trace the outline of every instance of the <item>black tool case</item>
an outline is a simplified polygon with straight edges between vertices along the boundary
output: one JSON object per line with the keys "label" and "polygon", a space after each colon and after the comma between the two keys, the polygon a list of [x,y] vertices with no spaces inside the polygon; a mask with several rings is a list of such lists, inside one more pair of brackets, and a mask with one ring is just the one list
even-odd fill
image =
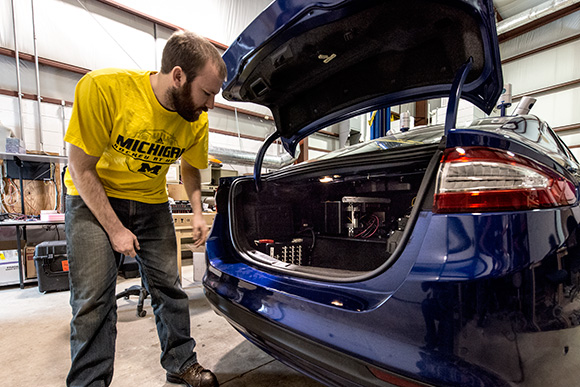
{"label": "black tool case", "polygon": [[69,290],[68,262],[67,255],[67,248],[65,239],[56,241],[46,241],[36,245],[34,259],[36,265],[39,291],[43,293],[45,292]]}

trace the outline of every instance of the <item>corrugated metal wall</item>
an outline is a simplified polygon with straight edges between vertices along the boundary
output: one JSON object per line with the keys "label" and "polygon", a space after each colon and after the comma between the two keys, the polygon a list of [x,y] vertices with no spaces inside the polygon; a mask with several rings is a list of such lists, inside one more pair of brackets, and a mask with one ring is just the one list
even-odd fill
{"label": "corrugated metal wall", "polygon": [[[138,68],[155,70],[159,68],[162,49],[174,29],[119,10],[105,2],[94,0],[14,0],[18,52],[29,57],[34,56],[33,14],[38,57],[89,70],[106,67]],[[0,55],[0,91],[12,91],[14,95],[0,95],[0,121],[18,134],[22,126],[27,149],[63,154],[63,116],[65,128],[70,114],[70,103],[74,98],[74,87],[83,74],[77,72],[64,70],[40,63],[39,67],[40,93],[45,100],[54,99],[51,104],[41,103],[42,126],[42,136],[39,136],[38,114],[35,100],[24,99],[22,105],[22,121],[19,116],[19,109],[16,96],[17,80],[16,60],[9,55]],[[173,1],[163,1],[162,8],[159,1],[116,1],[164,22],[194,31],[224,45],[230,43],[224,39],[231,40],[268,4],[269,0],[238,1],[234,0],[190,1]],[[256,139],[240,138],[217,133],[210,134],[213,142],[222,147],[243,147],[248,150],[258,149],[262,139],[274,130],[273,121],[235,111],[216,108],[210,114],[210,124],[212,128],[237,135],[238,131]],[[0,0],[0,49],[13,53],[15,48],[12,18],[12,0]],[[36,72],[34,61],[20,59],[20,78],[22,94],[37,95]],[[257,112],[262,116],[271,115],[268,109],[255,105],[226,103],[230,106]],[[269,154],[277,154],[283,150],[272,147]],[[219,96],[216,102],[227,103]],[[67,106],[58,105],[62,100]]]}
{"label": "corrugated metal wall", "polygon": [[[104,1],[92,0],[0,0],[0,49],[15,50],[12,23],[12,2],[15,7],[19,51],[34,55],[32,4],[34,6],[36,39],[38,56],[87,69],[118,67],[157,69],[162,48],[173,29],[118,10]],[[503,60],[507,60],[503,67],[505,81],[513,85],[513,96],[531,94],[538,100],[532,112],[547,120],[552,127],[561,128],[560,135],[576,154],[580,156],[580,75],[580,11],[502,43],[500,47]],[[133,0],[116,0],[116,2],[177,26],[195,31],[217,42],[228,45],[251,20],[268,4],[270,0]],[[255,149],[260,145],[257,140],[273,130],[273,121],[238,113],[216,108],[210,115],[210,126],[225,133],[246,134],[249,138],[238,138],[217,133],[210,134],[219,146]],[[42,129],[45,144],[39,144],[38,116],[32,100],[24,102],[22,126],[28,149],[57,152],[62,149],[62,123],[55,120],[59,117],[68,118],[70,106],[42,108]],[[40,64],[40,87],[42,97],[72,102],[75,85],[81,74]],[[16,70],[14,58],[0,54],[0,90],[16,91]],[[14,96],[0,96],[0,120],[5,125],[19,130],[18,106]],[[34,62],[20,60],[22,93],[36,95],[36,78]],[[334,149],[338,140],[328,136],[321,136],[312,142],[320,149]],[[235,104],[218,99],[221,103],[269,115],[268,109],[246,104]],[[555,46],[533,53],[539,48],[550,45]],[[566,44],[557,44],[566,39]],[[512,60],[522,54],[521,58]]]}

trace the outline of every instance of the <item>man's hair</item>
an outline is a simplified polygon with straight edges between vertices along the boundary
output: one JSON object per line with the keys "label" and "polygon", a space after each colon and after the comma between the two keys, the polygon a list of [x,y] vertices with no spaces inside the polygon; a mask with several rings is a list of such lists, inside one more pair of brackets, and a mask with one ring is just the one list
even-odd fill
{"label": "man's hair", "polygon": [[227,71],[226,66],[220,54],[214,45],[207,39],[189,31],[177,31],[170,37],[165,46],[162,54],[161,73],[168,74],[176,66],[180,66],[184,72],[188,82],[192,81],[204,67],[209,62],[215,65],[220,76],[225,79],[227,75]]}

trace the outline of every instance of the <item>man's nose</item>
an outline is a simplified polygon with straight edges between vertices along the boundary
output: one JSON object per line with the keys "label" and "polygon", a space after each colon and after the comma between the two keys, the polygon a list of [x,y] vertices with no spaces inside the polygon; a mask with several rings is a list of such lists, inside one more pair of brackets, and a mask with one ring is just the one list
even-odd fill
{"label": "man's nose", "polygon": [[207,100],[205,105],[207,109],[213,109],[214,107],[215,102],[215,98],[214,96],[210,96]]}

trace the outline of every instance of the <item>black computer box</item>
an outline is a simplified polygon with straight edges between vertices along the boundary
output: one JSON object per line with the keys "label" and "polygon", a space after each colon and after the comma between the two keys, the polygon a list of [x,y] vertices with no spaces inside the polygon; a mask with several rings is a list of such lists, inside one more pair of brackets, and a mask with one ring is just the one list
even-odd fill
{"label": "black computer box", "polygon": [[193,213],[191,205],[189,201],[175,201],[177,202],[171,204],[171,212],[174,213]]}
{"label": "black computer box", "polygon": [[278,242],[271,240],[263,240],[257,241],[258,250],[282,262],[300,266],[310,266],[310,254],[309,245],[301,238],[296,238],[289,241]]}
{"label": "black computer box", "polygon": [[37,275],[39,292],[45,293],[45,292],[69,290],[69,283],[67,251],[66,241],[62,240],[56,241],[46,241],[36,245],[34,259],[37,271]]}

